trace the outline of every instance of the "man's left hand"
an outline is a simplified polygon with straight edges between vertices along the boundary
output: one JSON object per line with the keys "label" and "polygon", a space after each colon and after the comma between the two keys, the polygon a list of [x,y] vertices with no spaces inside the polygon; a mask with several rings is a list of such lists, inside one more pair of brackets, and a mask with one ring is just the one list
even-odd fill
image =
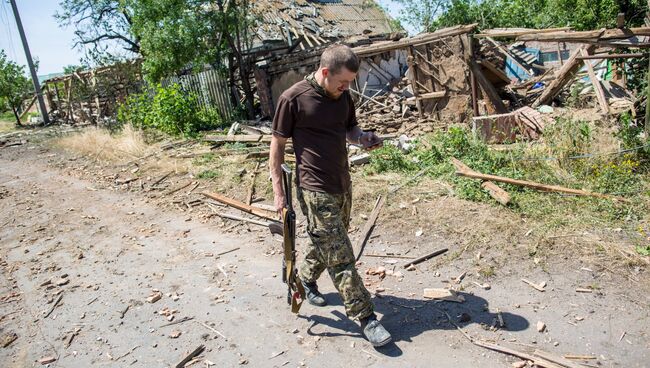
{"label": "man's left hand", "polygon": [[364,149],[369,150],[373,150],[379,148],[383,146],[383,140],[377,136],[374,132],[363,132],[359,138],[359,142],[363,147]]}

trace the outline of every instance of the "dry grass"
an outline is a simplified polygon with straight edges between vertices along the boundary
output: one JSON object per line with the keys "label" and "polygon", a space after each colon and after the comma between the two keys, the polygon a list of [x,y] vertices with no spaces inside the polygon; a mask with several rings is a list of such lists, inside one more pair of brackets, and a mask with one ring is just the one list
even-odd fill
{"label": "dry grass", "polygon": [[0,133],[6,133],[15,130],[15,122],[11,120],[0,117]]}
{"label": "dry grass", "polygon": [[63,138],[55,142],[55,146],[97,160],[101,160],[115,162],[128,161],[138,157],[144,156],[150,148],[145,142],[142,133],[136,130],[127,124],[120,133],[112,134],[108,130],[97,128],[91,128],[86,130],[81,133]]}

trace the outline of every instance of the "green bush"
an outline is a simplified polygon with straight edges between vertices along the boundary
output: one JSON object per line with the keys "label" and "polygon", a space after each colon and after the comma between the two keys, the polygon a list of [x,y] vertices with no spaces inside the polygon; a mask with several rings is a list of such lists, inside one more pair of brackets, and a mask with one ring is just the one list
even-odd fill
{"label": "green bush", "polygon": [[174,84],[164,87],[159,84],[152,90],[146,90],[138,94],[130,96],[124,104],[118,108],[118,120],[122,123],[129,123],[140,128],[152,128],[171,135],[181,135],[190,136],[195,135],[198,131],[219,128],[223,123],[218,111],[214,109],[201,109],[195,95],[184,92],[179,84]]}

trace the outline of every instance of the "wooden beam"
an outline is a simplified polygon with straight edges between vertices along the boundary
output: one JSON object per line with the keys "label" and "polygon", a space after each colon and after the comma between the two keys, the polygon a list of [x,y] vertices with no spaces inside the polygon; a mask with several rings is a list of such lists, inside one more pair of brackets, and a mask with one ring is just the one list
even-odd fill
{"label": "wooden beam", "polygon": [[417,97],[419,97],[419,92],[417,84],[418,84],[417,79],[417,70],[416,72],[417,65],[415,62],[415,58],[414,54],[413,47],[408,47],[407,50],[408,54],[407,58],[407,62],[409,70],[409,77],[410,83],[412,87],[413,93],[416,98],[416,107],[420,116],[420,117],[424,117],[424,113],[422,109],[422,105],[421,100]]}
{"label": "wooden beam", "polygon": [[[462,170],[456,170],[457,175],[476,179],[487,180],[498,182],[502,182],[508,184],[527,187],[541,191],[550,192],[555,192],[571,194],[581,196],[588,196],[625,202],[629,202],[626,198],[612,196],[604,194],[575,189],[552,185],[548,185],[534,182],[514,179],[492,175],[479,173],[470,169],[472,171]],[[453,163],[459,162],[462,164],[458,159],[452,158]]]}
{"label": "wooden beam", "polygon": [[359,57],[365,57],[397,49],[405,49],[411,46],[417,46],[435,41],[442,38],[464,34],[473,31],[478,24],[474,23],[475,24],[457,26],[443,29],[430,33],[421,34],[417,36],[396,41],[390,41],[378,42],[368,46],[359,46],[352,49]]}
{"label": "wooden beam", "polygon": [[600,54],[586,55],[582,55],[578,56],[578,59],[582,60],[601,59],[607,59],[630,58],[641,58],[647,55],[648,54],[640,53],[631,53],[627,54]]}
{"label": "wooden beam", "polygon": [[479,84],[487,96],[489,101],[494,107],[498,114],[506,113],[507,110],[496,90],[486,77],[482,73],[477,63],[472,59],[468,59],[467,61],[470,68],[472,72],[476,78]]}
{"label": "wooden beam", "polygon": [[499,69],[493,64],[490,61],[486,60],[479,60],[478,63],[483,67],[488,70],[500,79],[506,83],[510,85],[511,81],[503,71]]}
{"label": "wooden beam", "polygon": [[[609,107],[606,99],[604,94],[602,86],[595,73],[592,65],[590,60],[583,60],[586,67],[596,95],[599,104],[603,113],[609,114]],[[581,49],[581,55],[586,56],[588,55],[586,50]]]}
{"label": "wooden beam", "polygon": [[587,45],[589,46],[584,46],[574,52],[572,56],[568,59],[562,68],[556,73],[555,78],[544,90],[540,96],[534,101],[531,107],[536,108],[543,104],[547,103],[555,97],[562,89],[566,84],[570,82],[582,66],[582,62],[577,57],[582,54],[583,48],[589,55],[595,49],[595,45]]}
{"label": "wooden beam", "polygon": [[385,196],[380,195],[376,200],[374,208],[363,229],[360,236],[355,245],[354,250],[356,254],[356,260],[359,260],[363,252],[366,243],[370,236],[375,225],[376,221],[383,206],[385,202]]}
{"label": "wooden beam", "polygon": [[522,35],[517,37],[516,41],[540,41],[592,43],[599,41],[627,39],[636,36],[650,36],[650,27],[638,27],[636,28],[610,29],[604,29],[587,31],[573,32],[562,32],[542,33]]}
{"label": "wooden beam", "polygon": [[220,194],[208,192],[203,192],[202,194],[207,197],[215,200],[219,202],[240,210],[247,213],[255,215],[259,217],[274,221],[278,221],[279,216],[276,214],[270,211],[263,210],[224,196]]}
{"label": "wooden beam", "polygon": [[445,97],[446,93],[446,91],[434,91],[436,92],[432,92],[421,94],[420,94],[418,98],[422,100],[427,99],[432,99]]}
{"label": "wooden beam", "polygon": [[[490,181],[484,181],[481,186],[497,201],[503,205],[506,206],[511,200],[509,195],[506,191],[499,187],[494,183]],[[458,159],[452,159],[452,163],[455,167],[457,171],[468,172],[474,171]]]}
{"label": "wooden beam", "polygon": [[559,28],[538,29],[520,28],[502,28],[482,30],[484,32],[473,35],[475,37],[483,38],[486,37],[516,37],[530,34],[553,33],[551,32],[568,31],[572,29],[569,27],[563,27]]}

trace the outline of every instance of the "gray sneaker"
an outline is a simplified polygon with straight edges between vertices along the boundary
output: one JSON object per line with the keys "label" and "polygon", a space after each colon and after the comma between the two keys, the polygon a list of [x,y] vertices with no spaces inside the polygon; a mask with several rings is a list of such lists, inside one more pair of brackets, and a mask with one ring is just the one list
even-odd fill
{"label": "gray sneaker", "polygon": [[377,317],[373,314],[366,318],[360,320],[362,329],[364,335],[368,340],[374,347],[380,347],[385,345],[391,342],[392,338],[390,334],[380,323],[376,318]]}
{"label": "gray sneaker", "polygon": [[310,304],[321,307],[328,305],[324,297],[318,290],[317,284],[315,282],[309,283],[302,282],[305,292],[306,297]]}

